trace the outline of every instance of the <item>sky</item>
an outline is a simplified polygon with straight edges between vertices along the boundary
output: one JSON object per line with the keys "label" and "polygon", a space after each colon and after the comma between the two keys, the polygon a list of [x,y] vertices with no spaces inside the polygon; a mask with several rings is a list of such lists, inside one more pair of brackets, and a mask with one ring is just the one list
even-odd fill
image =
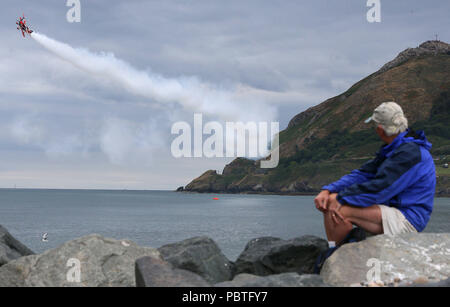
{"label": "sky", "polygon": [[[171,144],[176,137],[171,131],[173,124],[182,121],[192,124],[195,112],[204,112],[204,121],[277,121],[283,130],[293,116],[345,91],[353,84],[379,69],[403,50],[439,36],[442,41],[450,42],[450,2],[446,0],[381,0],[381,22],[369,23],[366,17],[369,8],[366,0],[227,0],[173,0],[145,1],[81,0],[81,22],[69,23],[66,17],[68,9],[65,0],[5,0],[1,2],[0,19],[0,188],[136,189],[172,190],[185,185],[208,169],[220,171],[233,158],[174,158],[171,152]],[[90,62],[82,63],[81,68],[45,48],[34,39],[21,37],[14,23],[24,12],[32,29],[58,42],[64,43],[89,56],[104,58],[125,69],[115,71],[115,78],[109,69],[100,74]],[[172,84],[184,86],[176,95],[172,90]],[[137,90],[135,79],[144,80]]]}

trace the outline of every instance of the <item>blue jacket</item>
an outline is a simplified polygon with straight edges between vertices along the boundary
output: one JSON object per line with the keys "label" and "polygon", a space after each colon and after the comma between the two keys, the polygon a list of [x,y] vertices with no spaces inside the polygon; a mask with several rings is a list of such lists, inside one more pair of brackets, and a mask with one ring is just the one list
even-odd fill
{"label": "blue jacket", "polygon": [[414,133],[410,129],[398,135],[391,144],[382,146],[374,159],[369,161],[360,168],[343,177],[337,181],[321,188],[338,194],[337,198],[340,203],[360,207],[367,207],[376,204],[381,204],[398,208],[412,225],[420,232],[424,230],[430,218],[433,206],[436,182],[435,166],[430,151],[432,145],[427,140],[423,131],[418,131]]}

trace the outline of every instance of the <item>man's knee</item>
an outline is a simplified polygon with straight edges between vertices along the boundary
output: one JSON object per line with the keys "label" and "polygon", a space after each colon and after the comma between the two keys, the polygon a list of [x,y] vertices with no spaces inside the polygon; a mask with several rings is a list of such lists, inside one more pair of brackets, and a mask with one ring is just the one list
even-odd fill
{"label": "man's knee", "polygon": [[[353,207],[346,205],[342,205],[339,210],[340,215],[344,218],[344,220],[348,222],[352,222],[352,218],[354,217],[354,214],[352,214],[354,207]],[[323,214],[327,217],[331,219],[334,214],[333,212],[326,210],[328,211],[323,212]]]}

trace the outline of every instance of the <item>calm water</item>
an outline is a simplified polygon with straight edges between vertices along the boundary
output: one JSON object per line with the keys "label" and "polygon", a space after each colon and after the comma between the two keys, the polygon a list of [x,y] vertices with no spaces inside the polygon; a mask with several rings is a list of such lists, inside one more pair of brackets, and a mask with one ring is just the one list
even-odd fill
{"label": "calm water", "polygon": [[[250,239],[263,236],[274,236],[286,239],[308,234],[326,237],[322,227],[322,217],[313,205],[313,196],[233,195],[191,194],[160,191],[36,190],[5,189],[0,191],[0,224],[4,226],[17,238],[36,252],[41,252],[75,238],[94,233],[118,239],[130,239],[143,246],[157,247],[191,237],[207,235],[216,241],[226,256],[231,260],[235,260]],[[426,232],[450,232],[450,199],[441,198],[435,200],[435,211]],[[41,235],[45,232],[49,232],[49,243],[41,243]],[[218,202],[212,197],[219,197]]]}

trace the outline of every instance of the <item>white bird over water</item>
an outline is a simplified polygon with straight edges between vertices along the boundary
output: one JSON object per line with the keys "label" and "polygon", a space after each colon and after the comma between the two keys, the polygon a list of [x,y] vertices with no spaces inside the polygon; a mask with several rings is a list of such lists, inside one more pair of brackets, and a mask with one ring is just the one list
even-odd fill
{"label": "white bird over water", "polygon": [[48,242],[48,233],[44,233],[42,236],[42,242]]}

